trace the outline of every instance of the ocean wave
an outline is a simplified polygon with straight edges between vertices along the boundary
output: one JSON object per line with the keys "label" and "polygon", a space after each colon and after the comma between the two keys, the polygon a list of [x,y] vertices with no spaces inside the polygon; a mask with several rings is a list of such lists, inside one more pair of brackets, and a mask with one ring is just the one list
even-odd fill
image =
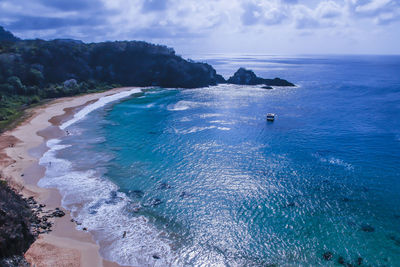
{"label": "ocean wave", "polygon": [[216,124],[229,125],[233,125],[237,123],[233,121],[232,121],[216,120],[212,120],[214,121],[210,121],[210,123]]}
{"label": "ocean wave", "polygon": [[199,132],[212,129],[215,129],[223,131],[227,131],[231,130],[231,128],[225,127],[221,127],[213,125],[209,126],[201,127],[192,127],[188,129],[184,130],[179,130],[174,128],[175,133],[180,134],[187,134]]}
{"label": "ocean wave", "polygon": [[318,154],[314,154],[314,156],[320,160],[321,162],[325,163],[329,163],[329,164],[343,167],[348,170],[353,170],[354,168],[351,164],[347,163],[344,161],[340,159],[333,157],[323,157]]}
{"label": "ocean wave", "polygon": [[197,108],[205,106],[210,106],[210,103],[201,102],[197,102],[189,101],[181,100],[183,101],[179,101],[175,104],[168,105],[167,108],[170,111],[181,111],[190,109],[195,108]]}
{"label": "ocean wave", "polygon": [[135,88],[130,90],[102,97],[99,99],[94,103],[86,106],[82,109],[79,112],[75,113],[73,118],[63,123],[59,128],[63,130],[73,124],[81,120],[90,113],[95,110],[106,105],[107,104],[112,102],[129,96],[133,94],[141,92],[141,89],[137,88]]}
{"label": "ocean wave", "polygon": [[201,114],[200,117],[203,118],[207,118],[218,117],[223,116],[222,114],[214,113],[204,113],[206,114]]}
{"label": "ocean wave", "polygon": [[[70,211],[76,221],[81,224],[76,227],[80,229],[87,228],[94,238],[100,245],[102,255],[107,259],[124,265],[143,266],[167,266],[173,261],[173,255],[170,245],[170,241],[163,237],[165,233],[157,229],[142,216],[134,217],[130,215],[128,211],[132,204],[129,198],[123,193],[118,191],[118,186],[103,178],[95,170],[81,171],[74,171],[71,162],[57,157],[57,152],[68,147],[60,144],[61,140],[54,139],[47,142],[49,149],[38,162],[46,168],[45,176],[39,181],[38,185],[47,188],[57,188],[62,194],[62,205]],[[153,255],[157,255],[161,259],[155,259]]]}

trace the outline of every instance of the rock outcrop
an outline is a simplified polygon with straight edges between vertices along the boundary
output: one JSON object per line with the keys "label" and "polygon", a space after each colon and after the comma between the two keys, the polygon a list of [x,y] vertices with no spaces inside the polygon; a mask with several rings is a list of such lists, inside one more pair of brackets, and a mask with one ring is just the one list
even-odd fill
{"label": "rock outcrop", "polygon": [[26,200],[17,194],[6,185],[5,182],[0,182],[0,260],[18,255],[22,255],[29,247],[31,243],[35,240],[35,236],[31,231],[31,221],[34,215],[31,210]]}
{"label": "rock outcrop", "polygon": [[242,85],[259,85],[263,84],[267,86],[295,86],[294,84],[285,80],[278,78],[270,79],[266,79],[258,77],[252,70],[248,70],[244,68],[239,68],[232,77],[230,77],[227,81],[227,83]]}

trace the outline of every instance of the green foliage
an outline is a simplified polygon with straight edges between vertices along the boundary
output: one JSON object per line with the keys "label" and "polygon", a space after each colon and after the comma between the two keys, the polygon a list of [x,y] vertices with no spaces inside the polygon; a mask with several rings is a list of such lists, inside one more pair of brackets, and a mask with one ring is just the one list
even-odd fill
{"label": "green foliage", "polygon": [[32,67],[27,75],[27,84],[32,85],[40,85],[44,82],[44,78],[43,73],[39,70],[33,68]]}
{"label": "green foliage", "polygon": [[36,95],[32,97],[31,100],[31,104],[35,104],[40,102],[40,100],[39,96]]}
{"label": "green foliage", "polygon": [[26,92],[26,88],[22,83],[19,77],[15,76],[12,76],[7,79],[7,81],[8,83],[13,86],[14,89],[17,94],[25,94]]}
{"label": "green foliage", "polygon": [[14,88],[11,84],[5,83],[4,84],[0,84],[0,92],[5,93],[15,94],[16,92],[15,93]]}

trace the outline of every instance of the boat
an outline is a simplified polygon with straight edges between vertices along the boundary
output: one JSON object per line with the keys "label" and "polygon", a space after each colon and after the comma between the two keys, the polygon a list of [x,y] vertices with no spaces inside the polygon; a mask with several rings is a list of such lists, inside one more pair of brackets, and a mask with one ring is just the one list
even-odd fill
{"label": "boat", "polygon": [[275,117],[275,114],[273,113],[268,113],[266,117],[267,121],[274,121]]}

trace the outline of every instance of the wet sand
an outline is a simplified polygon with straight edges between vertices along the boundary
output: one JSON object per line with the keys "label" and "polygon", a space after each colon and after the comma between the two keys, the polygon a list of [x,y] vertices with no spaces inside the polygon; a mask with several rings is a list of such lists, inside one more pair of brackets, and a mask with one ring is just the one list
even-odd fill
{"label": "wet sand", "polygon": [[[31,115],[25,121],[15,128],[4,133],[0,137],[0,172],[1,178],[7,181],[9,185],[26,197],[33,197],[38,203],[46,205],[45,210],[54,209],[61,206],[61,196],[58,190],[37,187],[37,183],[44,175],[46,169],[38,164],[39,159],[48,149],[46,142],[50,139],[60,137],[66,134],[58,126],[73,116],[78,110],[102,97],[132,89],[128,88],[117,88],[106,92],[90,94],[80,96],[57,99],[43,105],[26,111]],[[67,214],[63,217],[53,219],[54,224],[50,233],[40,235],[25,254],[26,260],[33,266],[119,266],[118,264],[106,261],[99,255],[99,247],[94,241],[90,233],[76,230],[75,225],[69,212],[61,208]]]}

